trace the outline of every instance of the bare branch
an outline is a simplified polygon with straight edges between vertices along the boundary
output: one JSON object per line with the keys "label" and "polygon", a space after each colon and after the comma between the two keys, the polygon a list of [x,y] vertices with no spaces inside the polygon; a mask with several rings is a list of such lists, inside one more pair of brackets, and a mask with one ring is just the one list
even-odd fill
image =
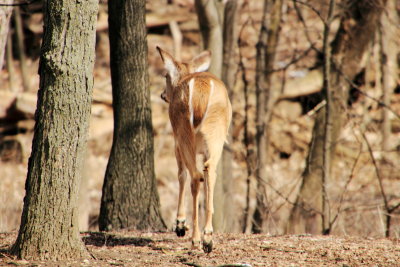
{"label": "bare branch", "polygon": [[322,51],[318,49],[312,41],[308,31],[306,30],[308,26],[307,25],[299,7],[298,6],[296,0],[293,0],[294,7],[298,17],[304,28],[304,32],[307,39],[310,44],[312,49],[319,53],[322,53]]}
{"label": "bare branch", "polygon": [[314,44],[315,43],[311,44],[309,48],[304,51],[303,52],[302,54],[296,57],[297,56],[293,55],[291,61],[290,61],[284,65],[286,66],[281,67],[276,69],[268,70],[268,73],[278,72],[280,71],[284,71],[288,69],[291,65],[295,64],[308,55],[308,54],[311,50],[315,50],[315,48]]}
{"label": "bare branch", "polygon": [[292,201],[286,196],[285,196],[270,183],[266,180],[260,177],[256,177],[258,181],[266,185],[272,189],[278,196],[282,198],[289,204],[293,206],[297,206],[304,210],[306,212],[314,212],[322,216],[323,213],[311,207],[309,208],[304,205],[296,203]]}
{"label": "bare branch", "polygon": [[336,221],[342,210],[342,206],[344,199],[344,197],[347,192],[348,187],[350,183],[354,177],[355,172],[355,168],[359,160],[362,153],[362,143],[360,143],[360,149],[356,159],[355,160],[352,166],[352,168],[348,179],[347,180],[342,193],[339,200],[339,204],[336,215],[334,217],[329,223],[329,229],[331,230],[333,226]]}
{"label": "bare branch", "polygon": [[307,7],[313,11],[320,19],[325,25],[327,22],[318,9],[317,9],[309,3],[298,0],[293,0],[293,2],[298,3]]}
{"label": "bare branch", "polygon": [[363,131],[362,136],[365,141],[367,145],[370,156],[373,163],[378,180],[379,185],[383,200],[384,204],[384,207],[387,213],[386,216],[386,225],[385,236],[389,238],[390,232],[391,210],[388,201],[387,196],[384,189],[383,182],[383,178],[382,178],[376,161],[370,144],[364,132]]}

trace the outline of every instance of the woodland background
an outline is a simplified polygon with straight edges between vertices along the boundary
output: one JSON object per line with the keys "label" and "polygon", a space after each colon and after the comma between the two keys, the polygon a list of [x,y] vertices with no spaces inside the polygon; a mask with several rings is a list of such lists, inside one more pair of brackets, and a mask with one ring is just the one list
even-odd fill
{"label": "woodland background", "polygon": [[[390,58],[394,63],[390,70],[394,83],[390,89],[389,103],[383,104],[383,70],[388,61],[382,59],[382,35],[378,30],[362,61],[362,70],[354,81],[346,111],[346,118],[337,144],[331,178],[326,185],[332,228],[330,232],[336,235],[358,235],[364,237],[382,237],[387,235],[387,214],[391,217],[389,235],[398,239],[400,232],[400,138],[399,19],[400,3],[392,0],[392,8],[384,11],[379,28],[388,30]],[[304,3],[297,1],[284,1],[282,7],[281,28],[273,68],[270,90],[279,96],[274,104],[270,121],[267,126],[269,139],[266,165],[262,166],[267,174],[262,191],[268,211],[264,216],[262,231],[273,235],[286,233],[288,221],[300,187],[309,149],[314,121],[322,99],[320,91],[322,86],[321,57],[324,25],[320,17],[327,17],[328,1],[311,1]],[[25,192],[24,188],[33,132],[37,90],[39,86],[38,65],[42,31],[41,3],[35,3],[15,9],[6,51],[6,63],[0,74],[0,233],[18,230]],[[231,175],[221,209],[229,211],[218,223],[218,232],[252,232],[252,215],[256,207],[257,181],[254,175],[258,160],[255,151],[256,90],[255,86],[256,56],[264,1],[239,1],[236,20],[237,34],[234,50],[235,73],[232,97],[233,111],[232,139],[228,146],[233,155]],[[187,61],[201,51],[202,42],[193,0],[163,1],[147,1],[147,15],[150,85],[155,144],[155,167],[162,215],[169,229],[173,228],[177,203],[178,185],[172,131],[167,114],[168,106],[159,98],[164,86],[162,63],[155,49],[157,45]],[[112,141],[113,123],[107,15],[107,1],[100,1],[100,11],[98,16],[94,89],[88,148],[80,196],[80,231],[97,230],[101,190]],[[336,17],[333,21],[331,37],[335,35],[340,20]],[[383,130],[384,115],[389,118],[390,132]],[[190,196],[186,196],[190,212]]]}

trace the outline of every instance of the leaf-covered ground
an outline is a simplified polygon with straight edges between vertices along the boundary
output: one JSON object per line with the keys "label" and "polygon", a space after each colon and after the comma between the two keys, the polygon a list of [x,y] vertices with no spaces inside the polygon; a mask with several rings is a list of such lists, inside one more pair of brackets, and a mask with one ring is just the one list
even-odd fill
{"label": "leaf-covered ground", "polygon": [[0,233],[0,266],[238,266],[242,267],[259,266],[400,266],[400,239],[375,239],[354,237],[296,235],[274,236],[265,235],[215,234],[215,249],[209,255],[199,250],[192,250],[189,237],[179,238],[173,233],[150,233],[134,232],[102,233],[90,232],[81,235],[92,258],[75,261],[58,261],[60,262],[18,260],[7,254],[6,250],[15,239],[16,233]]}

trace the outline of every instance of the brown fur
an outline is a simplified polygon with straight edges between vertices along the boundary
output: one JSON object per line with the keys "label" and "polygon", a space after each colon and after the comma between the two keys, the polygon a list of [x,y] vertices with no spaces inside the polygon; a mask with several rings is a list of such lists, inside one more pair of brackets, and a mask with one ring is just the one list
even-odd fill
{"label": "brown fur", "polygon": [[[212,232],[213,196],[216,177],[216,168],[222,152],[224,142],[225,142],[232,115],[232,110],[225,85],[213,75],[207,72],[195,72],[208,67],[210,59],[210,52],[204,52],[195,58],[189,63],[178,63],[166,52],[158,48],[168,73],[166,77],[167,86],[163,95],[169,104],[169,115],[175,139],[175,152],[179,170],[178,175],[180,188],[177,218],[177,235],[185,221],[184,199],[183,195],[187,168],[191,177],[191,188],[193,199],[193,227],[192,242],[196,244],[201,241],[198,223],[198,198],[201,181],[205,180],[206,208],[206,224],[204,229],[203,244],[205,250],[209,252],[212,244]],[[196,165],[196,153],[203,153],[205,157],[204,169],[203,173],[199,172]],[[190,88],[193,84],[190,103]]]}

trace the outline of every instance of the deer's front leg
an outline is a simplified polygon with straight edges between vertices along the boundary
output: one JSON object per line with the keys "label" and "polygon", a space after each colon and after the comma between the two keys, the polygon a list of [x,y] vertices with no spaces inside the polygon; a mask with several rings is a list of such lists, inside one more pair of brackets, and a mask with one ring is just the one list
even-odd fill
{"label": "deer's front leg", "polygon": [[186,168],[183,161],[181,152],[180,152],[178,147],[176,147],[175,152],[178,168],[179,191],[178,204],[177,216],[176,221],[176,226],[175,231],[178,237],[183,237],[188,229],[186,225],[186,220],[185,197],[185,185],[187,177],[187,173]]}

